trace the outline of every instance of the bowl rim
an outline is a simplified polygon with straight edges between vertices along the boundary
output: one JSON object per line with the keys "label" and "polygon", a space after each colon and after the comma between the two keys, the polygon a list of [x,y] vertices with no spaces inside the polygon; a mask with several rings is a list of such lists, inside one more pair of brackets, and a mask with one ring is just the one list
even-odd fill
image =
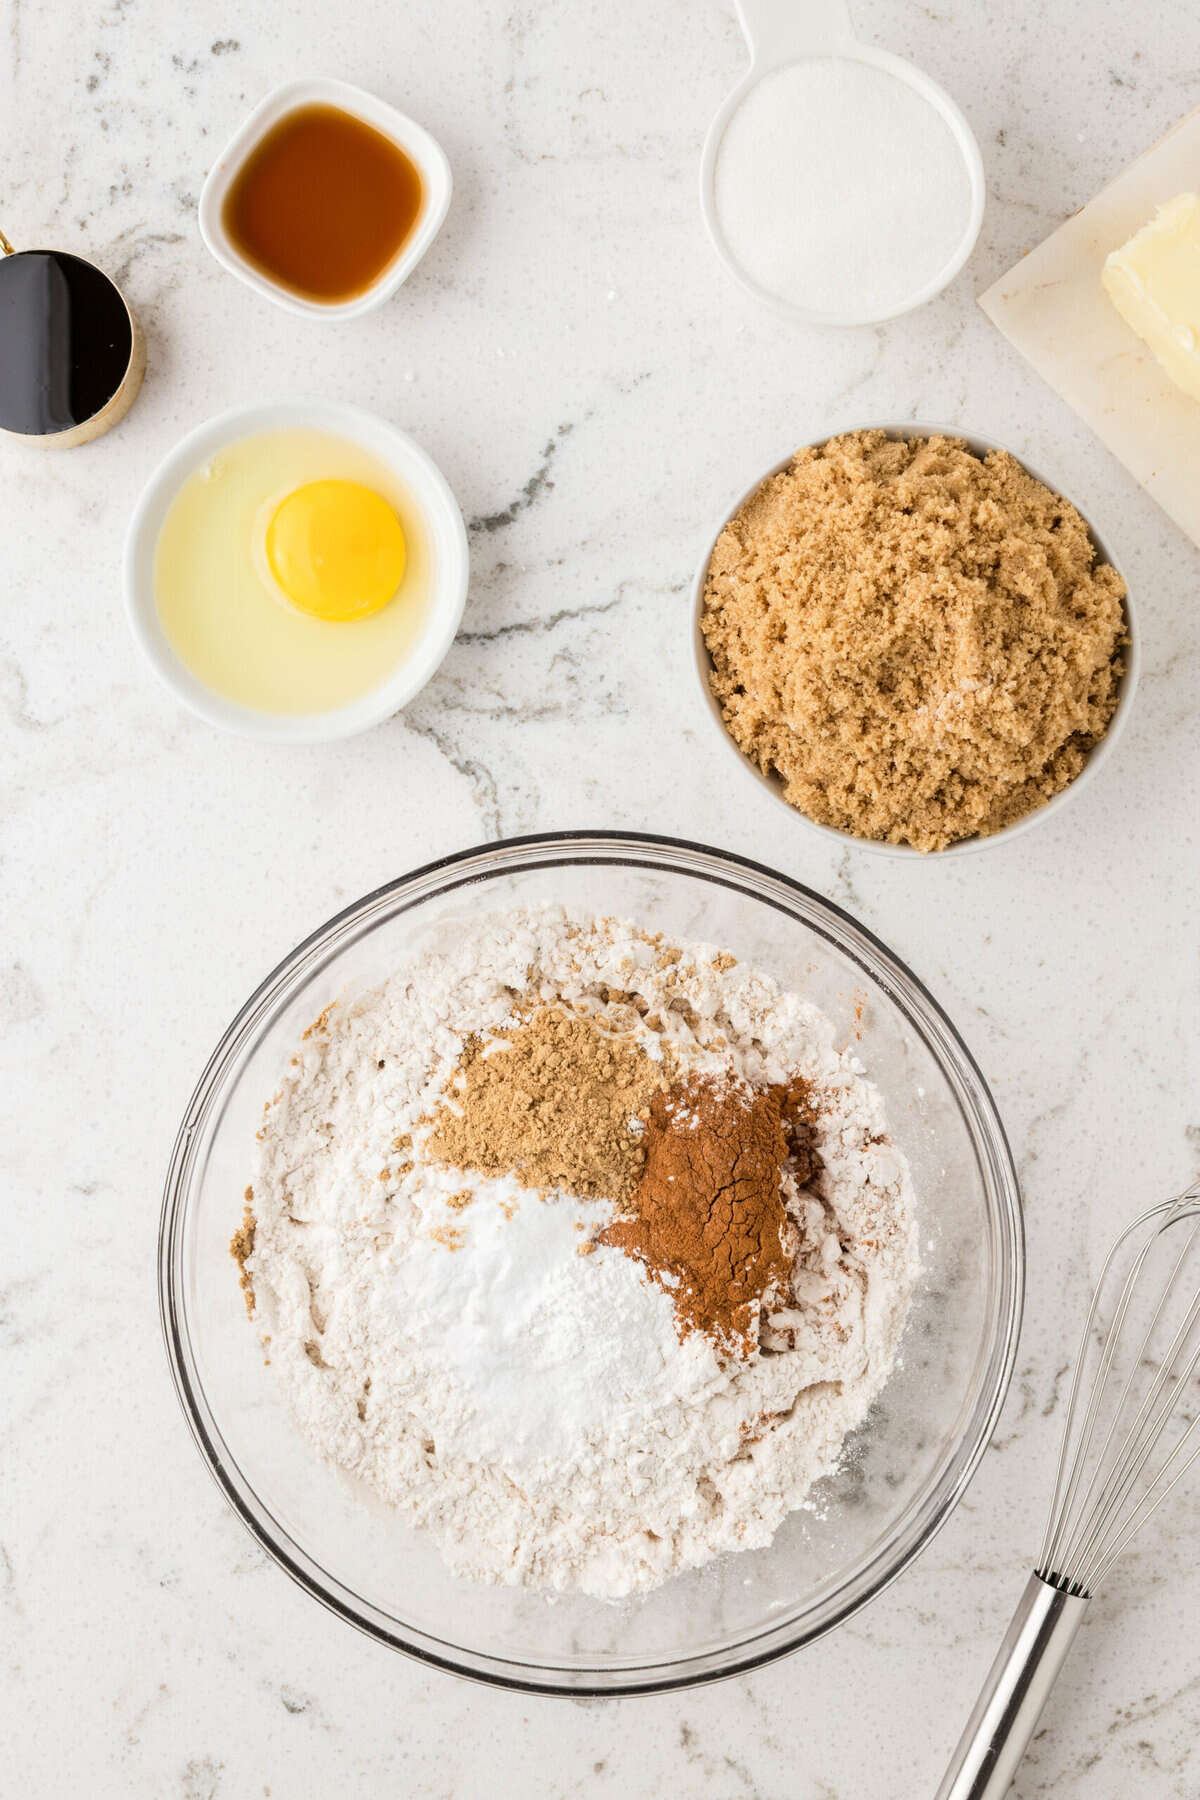
{"label": "bowl rim", "polygon": [[[450,163],[439,142],[418,122],[368,91],[334,77],[316,76],[287,81],[270,90],[233,133],[211,165],[200,192],[197,215],[201,238],[216,262],[251,289],[298,316],[343,320],[370,311],[392,296],[422,260],[443,225],[452,199],[453,181]],[[425,188],[425,200],[406,245],[363,292],[346,301],[329,303],[310,300],[271,279],[236,250],[222,222],[223,204],[235,177],[260,140],[289,113],[305,105],[329,104],[373,127],[403,150],[417,167]]]}
{"label": "bowl rim", "polygon": [[[329,742],[349,737],[381,723],[413,699],[435,673],[455,640],[464,611],[469,583],[469,540],[461,511],[443,472],[419,442],[391,420],[351,404],[312,397],[260,402],[234,407],[201,422],[178,440],[154,468],[137,499],[126,531],[122,567],[125,613],[132,635],[154,674],[186,709],[217,729],[239,736],[273,742]],[[209,688],[175,655],[159,620],[154,593],[153,560],[163,520],[181,486],[207,456],[240,439],[274,429],[311,429],[342,437],[392,466],[409,487],[437,539],[428,621],[413,650],[381,684],[346,705],[318,713],[278,714],[253,710]]]}
{"label": "bowl rim", "polygon": [[[1025,457],[1000,440],[958,426],[920,421],[878,421],[843,425],[799,445],[760,474],[729,507],[708,540],[693,577],[689,600],[689,619],[692,641],[692,662],[705,714],[716,727],[721,741],[743,769],[793,820],[842,849],[859,849],[870,854],[919,861],[929,865],[999,847],[1055,815],[1095,777],[1114,752],[1126,726],[1140,678],[1141,664],[1140,630],[1128,581],[1107,532],[1102,538],[1087,512],[1056,482]],[[908,844],[892,844],[856,835],[814,820],[784,798],[778,777],[761,771],[737,746],[727,728],[709,682],[713,666],[702,631],[704,591],[709,564],[720,533],[768,480],[787,469],[800,450],[820,448],[838,437],[880,429],[891,439],[946,437],[963,442],[973,455],[982,457],[994,449],[1006,452],[1045,487],[1074,507],[1083,520],[1099,559],[1113,566],[1125,586],[1124,606],[1127,643],[1122,652],[1125,666],[1119,683],[1117,705],[1106,731],[1089,754],[1079,775],[1048,801],[993,834],[958,840],[941,850],[924,852]]]}
{"label": "bowl rim", "polygon": [[[982,1071],[946,1013],[914,973],[867,928],[819,892],[754,860],[688,840],[646,833],[588,829],[517,836],[453,852],[389,881],[343,908],[301,941],[258,985],[223,1034],[202,1072],[184,1112],[165,1177],[158,1243],[159,1317],[173,1383],[189,1428],[214,1482],[263,1550],[322,1606],[369,1637],[428,1665],[501,1689],[580,1699],[671,1692],[751,1672],[829,1633],[891,1585],[929,1545],[962,1498],[992,1438],[1015,1368],[1025,1290],[1025,1239],[1019,1180],[1002,1121]],[[716,1654],[710,1650],[669,1662],[620,1664],[607,1679],[600,1670],[527,1663],[430,1639],[415,1627],[382,1624],[372,1604],[351,1593],[273,1519],[233,1460],[216,1447],[221,1433],[190,1363],[182,1267],[189,1175],[225,1076],[308,961],[353,923],[365,925],[408,890],[412,907],[431,895],[415,891],[446,874],[455,889],[501,874],[564,866],[616,865],[698,876],[746,895],[820,930],[811,914],[824,915],[825,935],[900,1007],[947,1077],[977,1155],[987,1165],[988,1225],[995,1238],[998,1286],[983,1378],[967,1424],[937,1481],[909,1509],[913,1515],[899,1553],[893,1545],[873,1551],[851,1594],[809,1629],[775,1625],[754,1629],[718,1667],[702,1666]]]}

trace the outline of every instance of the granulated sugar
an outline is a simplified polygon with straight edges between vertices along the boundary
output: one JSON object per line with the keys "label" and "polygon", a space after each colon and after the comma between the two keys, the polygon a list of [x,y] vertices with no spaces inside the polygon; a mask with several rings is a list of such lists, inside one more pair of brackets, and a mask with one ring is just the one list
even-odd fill
{"label": "granulated sugar", "polygon": [[881,317],[901,308],[945,269],[965,237],[971,200],[967,169],[957,141],[939,112],[908,83],[870,64],[843,58],[814,58],[787,65],[756,83],[729,122],[719,148],[714,177],[717,218],[731,253],[747,274],[767,291],[811,311],[849,319]]}
{"label": "granulated sugar", "polygon": [[[891,1369],[917,1269],[911,1191],[905,1161],[888,1139],[881,1100],[815,1007],[708,946],[672,946],[615,920],[575,921],[547,908],[461,922],[418,963],[398,970],[383,987],[331,1008],[301,1044],[262,1126],[252,1184],[253,1233],[238,1236],[275,1379],[316,1455],[367,1482],[410,1523],[431,1532],[452,1568],[478,1579],[619,1597],[733,1550],[765,1545],[818,1477],[834,1468],[845,1434],[860,1422]],[[444,1166],[432,1153],[433,1115],[455,1101],[463,1054],[512,1055],[513,1024],[548,1006],[569,1009],[664,1066],[761,1088],[800,1081],[813,1101],[815,1154],[781,1173],[787,1276],[764,1289],[748,1345],[735,1347],[681,1324],[667,1281],[600,1235],[619,1214],[616,1199],[527,1189],[515,1175]]]}

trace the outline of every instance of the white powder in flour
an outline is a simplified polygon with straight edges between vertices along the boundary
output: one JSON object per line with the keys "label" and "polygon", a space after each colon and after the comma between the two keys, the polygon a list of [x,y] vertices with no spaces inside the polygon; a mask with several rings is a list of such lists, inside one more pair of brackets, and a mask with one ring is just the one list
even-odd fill
{"label": "white powder in flour", "polygon": [[[731,1550],[765,1545],[816,1478],[834,1468],[845,1434],[860,1422],[891,1369],[917,1270],[911,1187],[903,1158],[887,1138],[881,1099],[816,1008],[755,972],[694,944],[669,962],[661,944],[626,923],[573,921],[547,908],[475,920],[380,988],[333,1008],[304,1041],[262,1125],[253,1180],[255,1321],[270,1338],[270,1359],[297,1422],[321,1457],[367,1481],[409,1521],[434,1533],[450,1566],[475,1578],[620,1596]],[[800,1075],[814,1090],[821,1175],[804,1191],[784,1176],[788,1212],[800,1235],[790,1291],[772,1296],[750,1357],[723,1360],[700,1331],[680,1337],[670,1296],[616,1247],[579,1248],[615,1211],[608,1202],[527,1192],[511,1177],[487,1179],[422,1163],[420,1121],[441,1093],[469,1034],[492,1035],[529,994],[603,1016],[660,1057],[664,1042],[694,1070],[730,1069],[758,1086]]]}
{"label": "white powder in flour", "polygon": [[962,154],[948,125],[933,106],[906,82],[879,68],[847,58],[813,58],[785,66],[757,82],[732,116],[721,141],[714,174],[714,195],[720,228],[736,261],[761,287],[811,311],[845,317],[879,317],[902,307],[946,267],[962,242],[970,214],[970,183]]}

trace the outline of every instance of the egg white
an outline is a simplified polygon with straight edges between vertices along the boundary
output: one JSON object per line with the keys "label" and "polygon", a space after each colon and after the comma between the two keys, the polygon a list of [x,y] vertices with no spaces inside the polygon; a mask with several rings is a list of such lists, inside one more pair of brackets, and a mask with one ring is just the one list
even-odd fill
{"label": "egg white", "polygon": [[[255,433],[221,450],[182,484],[161,527],[155,554],[155,602],[165,634],[179,659],[204,685],[243,706],[273,714],[314,714],[341,708],[384,683],[415,650],[430,620],[433,576],[430,533],[419,506],[392,469],[355,444],[323,432],[296,429]],[[407,552],[405,571],[393,600],[368,618],[339,622],[320,620],[293,607],[276,583],[266,562],[265,530],[279,502],[296,488],[323,479],[345,479],[374,489],[395,509],[405,533]]]}

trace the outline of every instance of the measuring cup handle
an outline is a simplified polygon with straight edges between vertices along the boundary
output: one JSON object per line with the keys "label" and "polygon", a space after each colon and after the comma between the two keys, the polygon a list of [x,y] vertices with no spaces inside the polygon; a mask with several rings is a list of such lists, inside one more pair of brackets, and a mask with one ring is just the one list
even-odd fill
{"label": "measuring cup handle", "polygon": [[795,56],[833,54],[853,43],[853,33],[845,0],[736,0],[737,11],[754,63],[786,59],[789,53]]}

